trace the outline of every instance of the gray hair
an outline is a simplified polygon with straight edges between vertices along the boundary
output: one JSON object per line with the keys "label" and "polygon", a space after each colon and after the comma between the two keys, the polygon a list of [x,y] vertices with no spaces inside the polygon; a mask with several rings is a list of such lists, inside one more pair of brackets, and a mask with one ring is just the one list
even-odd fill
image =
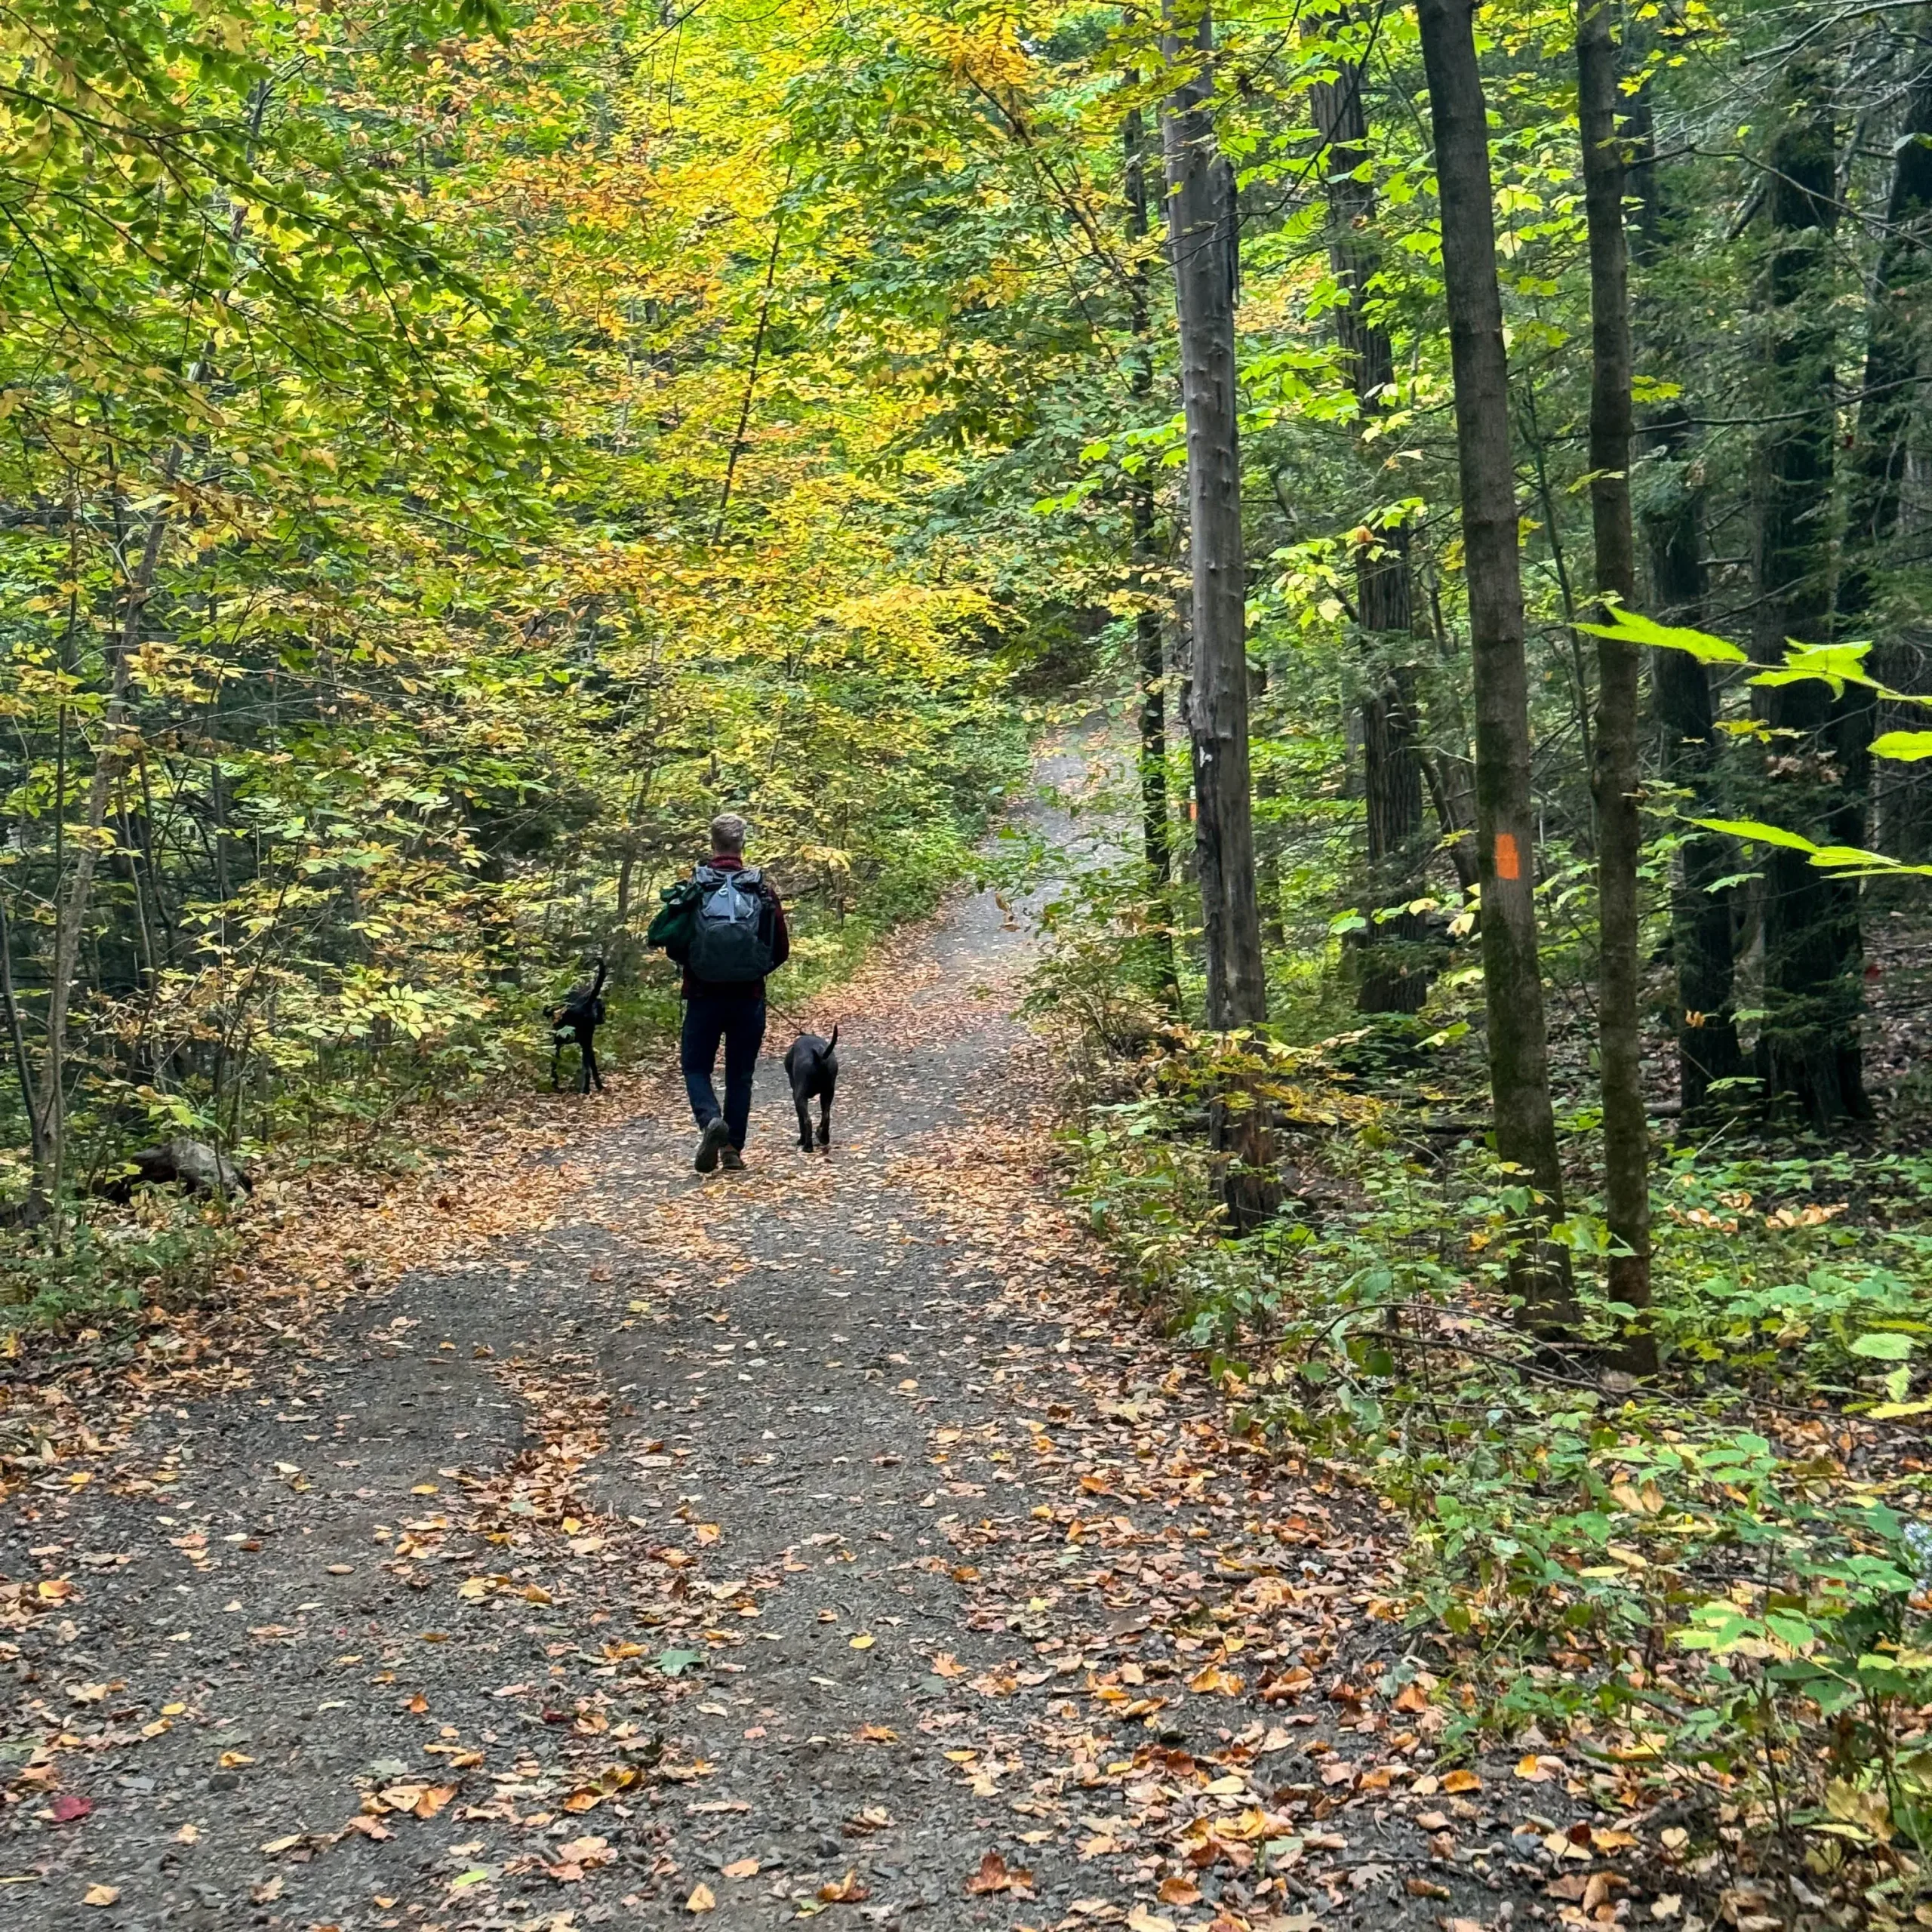
{"label": "gray hair", "polygon": [[721,855],[742,855],[749,829],[744,818],[738,814],[729,811],[716,815],[711,823],[709,831],[712,851]]}

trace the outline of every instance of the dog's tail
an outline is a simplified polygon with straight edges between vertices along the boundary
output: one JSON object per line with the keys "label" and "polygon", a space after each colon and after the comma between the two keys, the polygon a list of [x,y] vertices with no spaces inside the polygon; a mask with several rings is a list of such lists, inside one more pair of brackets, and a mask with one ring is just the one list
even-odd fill
{"label": "dog's tail", "polygon": [[839,1034],[839,1026],[835,1023],[833,1032],[828,1042],[828,1051],[836,1047]]}

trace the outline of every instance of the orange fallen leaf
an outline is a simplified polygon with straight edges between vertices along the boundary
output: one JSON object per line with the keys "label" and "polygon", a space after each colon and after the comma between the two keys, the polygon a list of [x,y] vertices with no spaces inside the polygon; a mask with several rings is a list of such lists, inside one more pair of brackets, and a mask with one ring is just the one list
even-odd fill
{"label": "orange fallen leaf", "polygon": [[1440,1787],[1443,1791],[1452,1794],[1463,1793],[1481,1789],[1481,1780],[1475,1773],[1466,1768],[1458,1768],[1451,1771],[1441,1778]]}
{"label": "orange fallen leaf", "polygon": [[819,1887],[817,1897],[820,1901],[825,1903],[862,1903],[870,1897],[869,1887],[858,1878],[854,1869],[849,1869],[844,1879],[835,1883],[829,1882]]}
{"label": "orange fallen leaf", "polygon": [[860,1741],[886,1743],[898,1743],[898,1734],[889,1726],[868,1724],[862,1726],[857,1735]]}
{"label": "orange fallen leaf", "polygon": [[935,1674],[944,1678],[955,1678],[967,1675],[967,1667],[959,1663],[955,1654],[943,1651],[934,1656],[931,1660],[932,1668]]}
{"label": "orange fallen leaf", "polygon": [[732,1861],[721,1868],[722,1875],[731,1878],[741,1878],[754,1875],[761,1869],[759,1860],[754,1857],[746,1857]]}
{"label": "orange fallen leaf", "polygon": [[986,1894],[1006,1890],[1012,1884],[1012,1878],[1001,1854],[996,1850],[989,1850],[983,1855],[978,1871],[966,1881],[966,1890],[970,1894]]}
{"label": "orange fallen leaf", "polygon": [[457,1787],[453,1784],[429,1787],[423,1791],[412,1808],[414,1816],[421,1820],[432,1818],[447,1806],[457,1794]]}
{"label": "orange fallen leaf", "polygon": [[1183,1876],[1171,1876],[1161,1881],[1157,1894],[1162,1903],[1177,1906],[1187,1906],[1198,1901],[1201,1895],[1197,1886]]}

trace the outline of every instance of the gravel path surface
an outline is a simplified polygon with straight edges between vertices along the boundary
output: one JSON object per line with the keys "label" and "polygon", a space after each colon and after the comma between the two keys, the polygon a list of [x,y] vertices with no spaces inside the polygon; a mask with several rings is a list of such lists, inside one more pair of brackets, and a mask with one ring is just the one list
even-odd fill
{"label": "gravel path surface", "polygon": [[220,1395],[153,1408],[101,1480],[23,1491],[0,1548],[14,1673],[0,1927],[440,1927],[787,1923],[1200,1927],[1487,1925],[1518,1909],[1499,1888],[1543,1871],[1483,1807],[1428,1774],[1437,1716],[1383,1676],[1404,1649],[1375,1597],[1385,1542],[1361,1506],[1229,1438],[1223,1401],[1195,1367],[1117,1304],[1102,1260],[1054,1194],[1044,1051],[1011,1017],[1029,934],[989,894],[972,897],[871,975],[840,1011],[844,1075],[829,1159],[799,1152],[776,1063],[762,1067],[748,1172],[698,1177],[681,1098],[668,1083],[572,1150],[550,1222],[346,1300]]}

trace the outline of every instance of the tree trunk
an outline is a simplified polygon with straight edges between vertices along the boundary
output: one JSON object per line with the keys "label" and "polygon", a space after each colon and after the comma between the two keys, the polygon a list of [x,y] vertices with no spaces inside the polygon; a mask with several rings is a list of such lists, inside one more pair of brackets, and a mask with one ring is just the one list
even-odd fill
{"label": "tree trunk", "polygon": [[[1168,739],[1161,606],[1158,590],[1155,471],[1146,464],[1131,479],[1131,583],[1136,601],[1134,619],[1138,695],[1139,772],[1150,928],[1155,935],[1158,972],[1171,1010],[1180,1011],[1180,989],[1168,897],[1173,869],[1167,777]],[[1128,290],[1134,357],[1129,380],[1130,395],[1144,415],[1154,388],[1152,337],[1145,247],[1150,232],[1147,190],[1148,144],[1144,118],[1137,106],[1128,111],[1124,131],[1127,232],[1130,245]]]}
{"label": "tree trunk", "polygon": [[[1651,1290],[1648,1134],[1640,1059],[1638,709],[1641,660],[1636,647],[1599,638],[1597,728],[1592,780],[1598,819],[1600,940],[1598,1035],[1607,1229],[1615,1245],[1607,1266],[1610,1300],[1638,1310],[1621,1351],[1625,1367],[1640,1374],[1655,1372],[1657,1355],[1648,1320]],[[1619,63],[1606,0],[1580,0],[1577,38],[1580,118],[1592,292],[1591,491],[1596,589],[1605,606],[1635,603],[1635,550],[1629,477],[1633,437],[1632,358],[1623,199],[1626,172],[1617,125]]]}
{"label": "tree trunk", "polygon": [[[1401,526],[1379,530],[1355,548],[1356,612],[1365,645],[1367,694],[1361,702],[1368,884],[1356,1004],[1363,1013],[1415,1013],[1426,1000],[1430,977],[1420,954],[1426,933],[1419,915],[1377,917],[1418,897],[1429,854],[1423,835],[1423,778],[1416,739],[1413,671],[1408,662],[1414,627],[1408,533]],[[1380,266],[1371,226],[1376,205],[1373,183],[1359,177],[1367,160],[1367,129],[1360,65],[1345,65],[1334,80],[1315,82],[1311,91],[1315,122],[1324,140],[1330,263],[1349,300],[1334,311],[1338,340],[1358,405],[1358,423],[1364,441],[1389,403],[1394,377],[1392,346],[1386,326],[1370,307],[1370,285]]]}
{"label": "tree trunk", "polygon": [[[1677,987],[1674,1025],[1682,1118],[1693,1121],[1708,1111],[1715,1084],[1737,1079],[1743,1070],[1733,1008],[1736,952],[1734,888],[1711,889],[1740,869],[1735,843],[1720,835],[1692,831],[1681,844],[1671,892],[1672,952]],[[1690,451],[1693,429],[1687,405],[1680,397],[1652,413],[1645,423],[1651,474],[1644,525],[1653,614],[1669,624],[1703,628],[1706,595],[1702,488]],[[1723,816],[1716,786],[1720,750],[1709,667],[1684,652],[1663,649],[1651,654],[1651,691],[1661,739],[1660,774],[1666,785],[1687,794],[1690,817]],[[1636,148],[1631,178],[1638,208],[1634,241],[1641,263],[1657,263],[1666,252],[1666,195],[1654,152],[1648,87],[1630,97],[1629,125]],[[1652,357],[1673,361],[1653,343]]]}
{"label": "tree trunk", "polygon": [[1512,1280],[1527,1327],[1550,1335],[1572,1327],[1577,1312],[1567,1253],[1547,1232],[1562,1211],[1562,1187],[1549,1081],[1547,1037],[1534,900],[1534,841],[1523,607],[1506,365],[1493,217],[1486,106],[1475,48],[1472,0],[1420,0],[1419,16],[1435,145],[1451,352],[1475,707],[1477,836],[1489,1059],[1497,1152],[1534,1192],[1512,1251]]}
{"label": "tree trunk", "polygon": [[[1909,689],[1919,682],[1918,654],[1887,638],[1878,604],[1882,579],[1900,523],[1909,435],[1917,400],[1915,389],[1932,304],[1932,275],[1927,256],[1932,218],[1932,68],[1922,68],[1913,78],[1893,164],[1882,241],[1869,289],[1864,379],[1854,441],[1847,528],[1838,598],[1839,634],[1856,640],[1879,617],[1878,633],[1869,662],[1881,682]],[[1922,17],[1916,34],[1906,42],[1912,59],[1923,61],[1932,23]],[[1906,729],[1923,724],[1923,709],[1915,705],[1896,721]],[[1903,850],[1888,843],[1892,856],[1916,860],[1918,842],[1908,835]],[[1881,808],[1888,837],[1894,829],[1895,792]],[[1863,746],[1843,746],[1855,761]]]}
{"label": "tree trunk", "polygon": [[[1261,945],[1251,794],[1244,570],[1237,425],[1234,303],[1237,235],[1232,170],[1219,153],[1211,112],[1212,22],[1204,5],[1188,46],[1168,34],[1163,50],[1177,78],[1163,115],[1171,248],[1176,284],[1186,441],[1192,580],[1192,685],[1189,715],[1196,811],[1196,860],[1202,904],[1209,1026],[1220,1032],[1266,1022],[1266,989]],[[1230,1156],[1226,1193],[1231,1219],[1237,1229],[1254,1226],[1271,1210],[1276,1192],[1265,1110],[1250,1096],[1229,1096],[1216,1110],[1217,1140]]]}
{"label": "tree trunk", "polygon": [[[1715,1085],[1740,1078],[1743,1069],[1734,1014],[1735,952],[1734,891],[1711,888],[1739,869],[1736,847],[1720,835],[1693,832],[1681,847],[1672,900],[1672,939],[1677,994],[1674,1017],[1682,1118],[1692,1121],[1709,1112]],[[1661,774],[1666,784],[1688,793],[1690,813],[1706,817],[1717,813],[1716,780],[1719,746],[1709,668],[1686,653],[1665,649],[1652,654],[1652,690],[1662,740]],[[1706,588],[1700,498],[1695,487],[1680,481],[1672,497],[1645,521],[1653,598],[1662,622],[1694,627],[1702,625]],[[1652,420],[1649,433],[1663,460],[1682,469],[1691,428],[1681,404]]]}
{"label": "tree trunk", "polygon": [[[1836,207],[1835,137],[1828,69],[1810,55],[1795,58],[1784,73],[1767,162],[1770,248],[1764,281],[1764,310],[1771,340],[1765,426],[1756,454],[1758,600],[1752,654],[1761,664],[1780,662],[1788,640],[1822,643],[1831,632],[1831,535],[1835,416],[1830,250]],[[1772,848],[1765,861],[1765,1016],[1760,1039],[1761,1069],[1773,1100],[1789,1097],[1815,1127],[1867,1115],[1858,1031],[1863,964],[1857,884],[1830,878],[1799,851]],[[1765,689],[1763,717],[1774,735],[1765,761],[1762,817],[1831,844],[1862,844],[1871,707],[1858,693],[1835,701],[1824,683],[1808,680]]]}

